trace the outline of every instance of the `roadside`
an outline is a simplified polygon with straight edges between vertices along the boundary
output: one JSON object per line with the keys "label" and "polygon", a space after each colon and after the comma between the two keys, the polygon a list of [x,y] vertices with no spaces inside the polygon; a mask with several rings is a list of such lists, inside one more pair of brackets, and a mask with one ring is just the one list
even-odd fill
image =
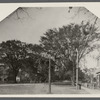
{"label": "roadside", "polygon": [[[48,94],[48,84],[45,83],[41,84],[34,84],[30,83],[32,84],[10,84],[6,85],[8,84],[2,85],[0,85],[0,94]],[[75,89],[77,88],[70,85],[52,85],[51,88],[51,93],[54,94],[89,94],[89,92],[84,89],[78,90]]]}
{"label": "roadside", "polygon": [[96,89],[92,89],[81,86],[83,87],[81,88],[91,94],[100,94],[100,90]]}

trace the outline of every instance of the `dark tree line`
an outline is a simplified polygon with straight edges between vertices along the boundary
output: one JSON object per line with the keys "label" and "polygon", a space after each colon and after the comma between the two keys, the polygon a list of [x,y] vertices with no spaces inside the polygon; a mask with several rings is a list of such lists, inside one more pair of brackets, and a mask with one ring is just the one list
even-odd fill
{"label": "dark tree line", "polygon": [[[52,80],[52,81],[67,80],[71,80],[73,85],[75,81],[76,59],[77,59],[76,50],[77,49],[79,54],[78,55],[78,62],[80,63],[81,58],[85,56],[87,54],[95,49],[96,45],[91,45],[94,41],[98,41],[100,37],[100,35],[97,31],[97,28],[95,27],[96,26],[89,23],[90,22],[84,23],[82,22],[80,25],[76,24],[70,24],[57,29],[50,29],[41,37],[40,41],[40,45],[34,44],[30,44],[16,40],[9,40],[1,43],[0,46],[0,61],[1,65],[0,70],[4,70],[2,71],[6,73],[4,74],[3,72],[0,76],[1,80],[8,82],[12,82],[16,83],[17,82],[16,78],[19,77],[20,77],[20,82],[48,82],[48,73],[49,59],[51,59],[51,68],[52,76],[51,74]],[[79,79],[84,80],[85,78],[85,76],[79,67],[79,75],[80,73]],[[47,56],[50,55],[50,58]],[[5,76],[6,74],[6,78]]]}
{"label": "dark tree line", "polygon": [[[48,59],[44,57],[41,56],[41,54],[43,51],[42,47],[38,45],[27,44],[18,40],[9,40],[5,42],[2,42],[0,45],[0,60],[1,64],[2,64],[0,68],[4,67],[6,68],[2,71],[6,70],[6,76],[7,74],[6,81],[11,82],[11,81],[15,83],[17,82],[16,78],[17,76],[22,77],[22,82],[28,82],[32,81],[37,82],[44,82],[48,81]],[[53,71],[53,68],[52,69]]]}

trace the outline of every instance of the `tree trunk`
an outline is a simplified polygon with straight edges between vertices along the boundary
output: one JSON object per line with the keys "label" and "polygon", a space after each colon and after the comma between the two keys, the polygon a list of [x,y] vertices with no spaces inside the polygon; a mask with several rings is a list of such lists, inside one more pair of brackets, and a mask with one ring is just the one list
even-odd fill
{"label": "tree trunk", "polygon": [[14,73],[14,83],[17,83],[16,78],[18,73],[15,69],[13,75]]}
{"label": "tree trunk", "polygon": [[72,78],[72,86],[75,86],[75,69],[73,65],[73,67]]}
{"label": "tree trunk", "polygon": [[17,75],[14,75],[14,83],[17,83],[16,79]]}

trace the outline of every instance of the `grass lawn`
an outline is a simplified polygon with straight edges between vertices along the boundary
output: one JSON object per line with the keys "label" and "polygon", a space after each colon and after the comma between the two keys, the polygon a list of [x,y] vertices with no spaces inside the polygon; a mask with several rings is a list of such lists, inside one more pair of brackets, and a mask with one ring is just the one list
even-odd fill
{"label": "grass lawn", "polygon": [[[48,84],[3,84],[5,85],[0,85],[0,95],[5,94],[22,94],[20,95],[25,94],[31,94],[29,95],[34,94],[48,94]],[[54,85],[53,83],[52,88],[52,94],[87,94],[87,92],[86,91],[82,89],[80,90],[76,90],[76,88],[71,86],[72,85]]]}

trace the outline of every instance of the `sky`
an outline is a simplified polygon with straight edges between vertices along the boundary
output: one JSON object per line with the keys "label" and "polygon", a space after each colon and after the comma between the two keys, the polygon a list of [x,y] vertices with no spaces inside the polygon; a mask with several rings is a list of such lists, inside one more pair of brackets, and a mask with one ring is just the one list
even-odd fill
{"label": "sky", "polygon": [[82,13],[87,11],[87,9],[83,8],[81,8],[82,12],[81,10],[78,15],[75,15],[75,13],[77,13],[79,8],[76,7],[71,10],[69,14],[68,10],[69,12],[69,8],[67,7],[52,7],[38,8],[32,7],[34,8],[22,8],[25,10],[18,9],[16,14],[16,12],[13,13],[2,21],[1,20],[0,27],[0,42],[5,41],[9,39],[16,39],[20,40],[24,42],[31,43],[39,43],[40,37],[41,36],[49,29],[54,28],[62,27],[63,25],[67,25],[69,23],[79,23],[83,20],[90,20],[90,16],[92,20],[92,17],[90,12],[89,12],[86,14]]}
{"label": "sky", "polygon": [[[15,39],[20,40],[23,42],[31,43],[36,44],[34,43],[39,44],[40,37],[49,29],[63,27],[61,26],[66,25],[72,23],[76,23],[80,24],[83,21],[91,21],[91,23],[94,22],[94,18],[95,16],[89,11],[86,8],[82,7],[73,7],[69,12],[69,7],[26,7],[28,8],[18,9],[12,13],[3,20],[0,23],[0,44],[3,41]],[[88,67],[96,67],[97,66],[97,62],[92,58],[88,56],[87,59],[88,63],[87,64]],[[100,21],[98,18],[97,26],[99,26],[100,22]],[[94,54],[98,54],[98,51],[97,53]],[[91,60],[92,61],[92,65],[91,62]],[[91,63],[91,66],[90,65]]]}

